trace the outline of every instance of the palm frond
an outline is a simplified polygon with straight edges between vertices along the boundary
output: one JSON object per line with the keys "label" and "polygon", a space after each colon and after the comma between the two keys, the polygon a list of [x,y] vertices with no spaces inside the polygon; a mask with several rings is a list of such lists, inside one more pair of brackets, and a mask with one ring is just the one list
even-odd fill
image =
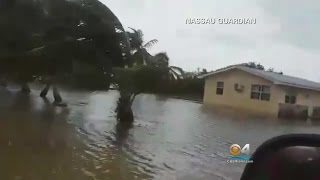
{"label": "palm frond", "polygon": [[156,39],[152,39],[154,40],[151,40],[143,45],[143,48],[149,48],[153,46],[154,44],[158,43],[158,40]]}
{"label": "palm frond", "polygon": [[175,80],[178,80],[182,79],[182,76],[178,73],[170,68],[169,71],[169,77],[171,77]]}
{"label": "palm frond", "polygon": [[185,73],[183,69],[179,67],[175,66],[170,66],[170,70],[172,70],[172,71],[177,73],[178,74],[182,77],[186,76],[185,75]]}
{"label": "palm frond", "polygon": [[131,48],[135,50],[137,50],[141,48],[143,43],[143,34],[141,30],[140,29],[138,30],[128,27],[134,32],[126,32],[128,38],[130,43]]}
{"label": "palm frond", "polygon": [[141,29],[139,29],[138,28],[137,33],[139,36],[139,38],[140,36],[142,40],[144,36],[144,35]]}
{"label": "palm frond", "polygon": [[174,73],[169,73],[168,76],[169,80],[176,80],[176,77],[172,74]]}
{"label": "palm frond", "polygon": [[168,62],[169,60],[169,58],[166,52],[162,52],[155,54],[154,57],[160,60]]}
{"label": "palm frond", "polygon": [[134,32],[130,34],[135,34],[136,37],[140,37],[140,39],[143,39],[144,34],[143,33],[141,29],[136,29],[129,27],[129,29],[130,29]]}
{"label": "palm frond", "polygon": [[135,28],[127,27],[130,29],[135,33],[138,33],[138,30],[134,29]]}
{"label": "palm frond", "polygon": [[156,66],[164,67],[168,67],[169,65],[169,58],[166,52],[162,52],[158,53],[155,55],[153,57],[154,64],[158,65]]}

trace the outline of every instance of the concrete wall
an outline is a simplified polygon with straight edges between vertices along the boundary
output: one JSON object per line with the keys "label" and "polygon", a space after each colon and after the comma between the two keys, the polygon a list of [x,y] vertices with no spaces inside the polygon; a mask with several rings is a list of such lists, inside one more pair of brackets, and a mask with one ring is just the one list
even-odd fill
{"label": "concrete wall", "polygon": [[[245,109],[254,112],[263,113],[267,113],[274,116],[277,116],[279,107],[279,103],[284,102],[284,93],[281,87],[273,85],[273,83],[271,82],[243,71],[237,70],[235,69],[208,77],[206,80],[205,87],[204,98],[203,100],[205,105],[221,105],[228,106],[240,109]],[[251,99],[251,84],[266,85],[271,87],[271,92],[270,101],[264,101],[255,99]],[[216,86],[218,81],[224,82],[224,95],[216,95]],[[235,90],[234,85],[237,83],[244,86],[243,92],[239,92]]]}

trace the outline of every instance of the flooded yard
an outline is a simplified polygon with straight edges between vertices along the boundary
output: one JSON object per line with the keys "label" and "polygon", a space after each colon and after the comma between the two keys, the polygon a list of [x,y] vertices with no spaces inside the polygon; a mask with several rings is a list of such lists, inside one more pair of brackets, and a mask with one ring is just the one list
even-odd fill
{"label": "flooded yard", "polygon": [[205,108],[200,104],[182,100],[150,95],[139,95],[136,99],[133,106],[135,121],[132,127],[117,124],[114,112],[118,94],[114,91],[104,92],[95,92],[64,90],[62,94],[69,107],[55,107],[51,105],[52,100],[51,96],[46,100],[39,97],[39,90],[35,90],[29,95],[22,95],[13,88],[9,90],[0,88],[0,179],[33,180],[96,180],[115,179],[119,180],[140,179],[181,179],[185,180],[190,179],[239,179],[245,164],[226,164],[226,158],[229,154],[229,146],[234,143],[242,145],[250,143],[252,151],[265,140],[274,136],[289,133],[319,133],[320,126],[310,122],[285,122],[272,119],[251,118],[232,112],[223,113]]}

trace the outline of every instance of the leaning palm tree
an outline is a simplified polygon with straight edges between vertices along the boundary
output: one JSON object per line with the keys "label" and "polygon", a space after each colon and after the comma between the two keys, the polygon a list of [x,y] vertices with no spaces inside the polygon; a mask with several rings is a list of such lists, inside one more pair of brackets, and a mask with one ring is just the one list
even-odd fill
{"label": "leaning palm tree", "polygon": [[183,79],[185,75],[185,73],[182,68],[175,66],[169,66],[169,58],[166,52],[159,52],[161,53],[157,53],[151,60],[150,66],[151,65],[162,68],[164,70],[165,74],[168,79],[173,80]]}
{"label": "leaning palm tree", "polygon": [[[32,80],[31,77],[38,76],[38,77],[49,76],[53,79],[57,79],[58,74],[73,73],[72,65],[73,61],[82,62],[94,66],[104,78],[105,81],[109,81],[112,66],[118,66],[122,67],[124,64],[124,55],[129,49],[129,43],[127,40],[125,32],[120,22],[110,9],[97,0],[76,0],[72,1],[64,0],[41,0],[37,1],[31,0],[21,0],[13,1],[5,0],[11,3],[5,10],[1,5],[0,18],[0,23],[1,27],[0,32],[0,75],[9,76],[20,81],[23,92],[31,92],[26,83]],[[54,84],[53,87],[55,102],[60,103],[62,100]],[[49,80],[45,88],[40,95],[45,98],[50,87],[51,80]],[[0,84],[5,85],[5,82]]]}
{"label": "leaning palm tree", "polygon": [[144,40],[144,35],[141,29],[136,30],[136,29],[128,27],[134,32],[126,32],[130,43],[131,53],[133,56],[134,61],[135,59],[135,63],[140,65],[143,64],[147,64],[151,57],[152,56],[148,53],[147,49],[150,48],[158,42],[158,40],[157,39],[153,39],[145,43]]}

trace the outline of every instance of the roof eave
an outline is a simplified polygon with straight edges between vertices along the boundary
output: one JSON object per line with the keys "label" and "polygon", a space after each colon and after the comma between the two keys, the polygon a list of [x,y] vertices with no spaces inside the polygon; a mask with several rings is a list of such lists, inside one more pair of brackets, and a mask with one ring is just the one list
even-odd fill
{"label": "roof eave", "polygon": [[280,85],[292,87],[304,89],[318,91],[320,91],[320,88],[315,88],[307,86],[304,86],[293,84],[282,82],[276,81],[272,79],[266,77],[258,73],[255,73],[251,71],[245,70],[247,69],[240,68],[237,66],[233,66],[235,67],[231,67],[227,68],[212,72],[202,75],[198,76],[198,78],[203,79],[203,78],[207,78],[213,75],[223,72],[228,71],[233,69],[237,69],[259,77],[267,80],[272,82],[272,83],[276,85]]}
{"label": "roof eave", "polygon": [[213,74],[208,75],[210,74],[204,74],[206,75],[201,75],[197,76],[197,78],[202,79],[206,78],[211,75]]}
{"label": "roof eave", "polygon": [[206,78],[213,75],[223,72],[237,68],[238,67],[231,67],[223,69],[222,69],[212,72],[210,72],[206,74],[198,76],[198,78],[202,79],[205,78]]}
{"label": "roof eave", "polygon": [[281,82],[274,82],[275,85],[280,85],[292,87],[304,89],[318,91],[320,91],[320,87],[319,89],[317,88],[310,87],[306,86],[302,86],[294,84],[292,84]]}

